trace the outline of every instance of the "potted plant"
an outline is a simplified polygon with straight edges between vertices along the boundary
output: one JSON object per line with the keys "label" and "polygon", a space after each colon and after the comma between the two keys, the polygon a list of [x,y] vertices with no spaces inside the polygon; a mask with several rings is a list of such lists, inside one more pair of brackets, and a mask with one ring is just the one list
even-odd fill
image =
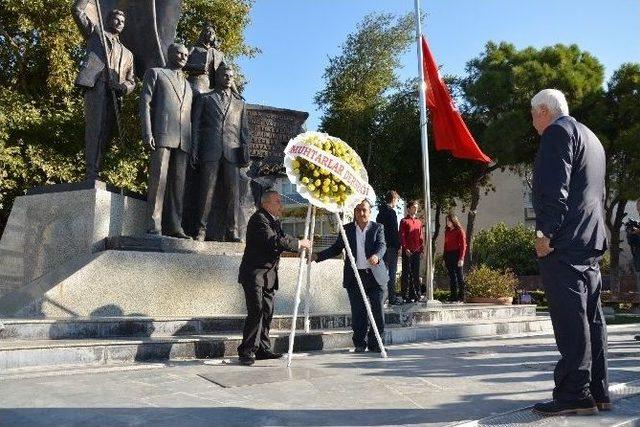
{"label": "potted plant", "polygon": [[466,289],[467,295],[466,302],[473,303],[480,303],[501,304],[503,305],[512,304],[518,280],[510,269],[502,270],[493,269],[483,264],[478,267],[474,267],[466,277]]}

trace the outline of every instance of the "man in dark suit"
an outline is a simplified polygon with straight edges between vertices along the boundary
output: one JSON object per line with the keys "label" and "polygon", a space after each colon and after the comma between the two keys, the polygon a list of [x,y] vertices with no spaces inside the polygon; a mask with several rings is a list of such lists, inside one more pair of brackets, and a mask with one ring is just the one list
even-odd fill
{"label": "man in dark suit", "polygon": [[396,278],[398,255],[400,248],[400,238],[398,228],[398,223],[397,214],[395,210],[397,204],[399,200],[399,196],[396,191],[390,190],[385,194],[385,204],[380,205],[378,214],[376,218],[376,222],[383,225],[387,249],[384,256],[384,262],[387,268],[389,275],[389,280],[387,284],[387,292],[389,304],[397,304],[399,299],[395,292]]}
{"label": "man in dark suit", "polygon": [[600,299],[602,280],[598,263],[607,248],[606,228],[604,223],[605,177],[605,154],[601,144],[593,132],[570,116],[566,100],[562,92],[554,89],[544,89],[531,100],[533,125],[542,138],[535,161],[533,180],[533,204],[536,215],[536,240],[535,245],[556,341],[561,357],[554,371],[555,386],[552,401],[534,405],[534,411],[546,415],[573,414],[597,414],[599,410],[609,410],[611,406],[608,390],[606,325],[603,316]]}
{"label": "man in dark suit", "polygon": [[238,349],[241,364],[250,365],[256,360],[275,359],[282,357],[281,353],[272,353],[269,337],[270,324],[273,316],[275,291],[279,288],[278,269],[280,254],[284,251],[296,252],[303,249],[309,249],[311,245],[310,241],[306,239],[299,240],[285,234],[282,230],[279,218],[282,214],[282,204],[279,192],[269,190],[262,194],[261,203],[261,208],[252,215],[248,223],[245,249],[239,271],[238,282],[243,286],[247,309],[247,314],[243,331],[243,339]]}
{"label": "man in dark suit", "polygon": [[188,51],[184,45],[174,43],[168,47],[168,68],[150,68],[145,72],[143,85],[140,97],[140,115],[143,139],[152,149],[148,191],[148,214],[150,221],[149,234],[162,235],[162,217],[165,198],[165,190],[168,186],[166,213],[169,229],[165,234],[181,238],[191,238],[184,233],[182,226],[183,201],[186,171],[191,145],[191,116],[192,90],[181,70],[187,61]]}
{"label": "man in dark suit", "polygon": [[[388,281],[388,273],[383,260],[386,249],[384,226],[370,220],[371,206],[368,200],[364,200],[354,208],[354,222],[346,224],[344,228],[357,265],[357,273],[360,277],[372,310],[374,319],[381,337],[384,338],[384,318],[383,305],[384,291]],[[354,271],[348,259],[345,259],[343,274],[343,285],[347,290],[351,308],[353,336],[353,341],[356,352],[364,352],[367,348],[373,352],[381,352],[372,327],[369,322],[364,301],[360,291]],[[319,262],[337,256],[345,247],[343,240],[340,236],[330,248],[312,255],[312,260]]]}
{"label": "man in dark suit", "polygon": [[71,11],[87,43],[84,59],[75,82],[76,86],[82,88],[84,92],[85,134],[86,179],[98,179],[98,175],[101,165],[104,151],[116,125],[116,115],[112,93],[113,92],[118,99],[132,92],[135,86],[133,63],[133,55],[120,41],[119,36],[125,26],[125,17],[122,11],[115,9],[108,14],[105,24],[105,32],[107,59],[98,22],[93,22],[87,13],[89,0],[75,0]]}
{"label": "man in dark suit", "polygon": [[194,136],[194,145],[191,162],[194,166],[198,161],[200,166],[200,185],[197,241],[205,241],[207,225],[219,172],[221,171],[227,201],[226,214],[226,241],[240,241],[238,228],[240,211],[239,192],[240,167],[247,165],[249,161],[249,129],[245,104],[232,90],[234,71],[223,62],[218,68],[216,75],[216,89],[208,93],[199,95],[196,99],[193,116]]}

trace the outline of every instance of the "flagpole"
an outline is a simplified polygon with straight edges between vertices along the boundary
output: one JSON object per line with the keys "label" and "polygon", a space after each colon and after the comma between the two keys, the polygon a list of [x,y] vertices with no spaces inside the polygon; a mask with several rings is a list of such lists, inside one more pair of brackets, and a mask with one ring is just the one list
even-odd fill
{"label": "flagpole", "polygon": [[420,121],[421,143],[423,166],[423,182],[424,204],[426,233],[424,246],[426,263],[425,275],[422,280],[426,283],[427,297],[427,305],[436,305],[440,303],[434,300],[433,279],[432,244],[431,238],[432,234],[431,225],[431,208],[430,185],[429,157],[428,146],[427,121],[425,91],[426,87],[423,64],[422,39],[420,5],[419,0],[415,0],[416,42],[417,46],[418,64],[420,80],[419,96],[420,112]]}

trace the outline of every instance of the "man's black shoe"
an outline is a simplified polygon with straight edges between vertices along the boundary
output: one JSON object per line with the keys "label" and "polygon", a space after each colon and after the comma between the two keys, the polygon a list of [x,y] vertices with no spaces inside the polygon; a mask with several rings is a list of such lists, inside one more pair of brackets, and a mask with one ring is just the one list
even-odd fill
{"label": "man's black shoe", "polygon": [[188,235],[181,229],[180,229],[169,234],[169,236],[177,238],[184,239],[192,240],[192,237]]}
{"label": "man's black shoe", "polygon": [[255,363],[255,359],[253,357],[249,356],[239,356],[239,363],[242,365],[246,366],[250,366],[254,364]]}
{"label": "man's black shoe", "polygon": [[283,353],[276,353],[269,351],[264,351],[262,352],[256,352],[256,356],[255,359],[258,360],[264,360],[279,359],[283,357]]}
{"label": "man's black shoe", "polygon": [[356,346],[354,352],[357,353],[364,353],[366,351],[366,347],[364,347]]}
{"label": "man's black shoe", "polygon": [[546,416],[567,415],[575,414],[578,415],[598,415],[598,408],[594,399],[590,397],[571,402],[567,402],[556,400],[554,400],[547,402],[535,404],[533,408],[533,412]]}

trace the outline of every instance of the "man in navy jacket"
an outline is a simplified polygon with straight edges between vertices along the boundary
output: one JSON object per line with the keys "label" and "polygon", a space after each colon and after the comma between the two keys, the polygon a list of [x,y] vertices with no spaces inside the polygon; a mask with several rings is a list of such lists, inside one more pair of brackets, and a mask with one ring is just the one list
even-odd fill
{"label": "man in navy jacket", "polygon": [[[384,337],[384,321],[383,304],[384,292],[388,279],[388,273],[383,260],[386,249],[384,230],[382,225],[369,220],[372,206],[368,200],[364,200],[354,208],[354,221],[343,226],[357,265],[357,271],[362,281],[366,295],[370,303],[374,319],[381,337]],[[369,323],[363,298],[359,289],[354,271],[348,259],[345,259],[343,275],[343,286],[347,289],[351,308],[352,317],[353,341],[356,352],[364,352],[368,346],[369,351],[380,352],[373,328]],[[337,241],[330,247],[318,253],[312,255],[312,259],[318,262],[337,256],[345,247],[342,239],[339,235]]]}
{"label": "man in navy jacket", "polygon": [[378,214],[376,218],[376,222],[384,226],[384,232],[387,249],[384,256],[384,262],[389,273],[389,279],[387,284],[388,304],[396,304],[398,301],[395,291],[395,284],[397,268],[398,255],[400,248],[400,239],[398,227],[398,220],[395,208],[399,199],[399,195],[396,191],[390,190],[385,194],[385,204],[380,205]]}
{"label": "man in navy jacket", "polygon": [[553,401],[534,405],[534,411],[547,415],[570,414],[597,414],[599,410],[611,409],[608,391],[606,326],[603,317],[600,298],[602,281],[598,263],[607,248],[606,230],[604,221],[605,177],[605,154],[602,145],[593,132],[570,116],[564,95],[558,90],[544,89],[531,100],[533,125],[542,137],[535,161],[533,179],[533,203],[536,216],[536,247],[541,277],[544,285],[556,341],[561,357],[554,371],[555,387],[553,391]]}

